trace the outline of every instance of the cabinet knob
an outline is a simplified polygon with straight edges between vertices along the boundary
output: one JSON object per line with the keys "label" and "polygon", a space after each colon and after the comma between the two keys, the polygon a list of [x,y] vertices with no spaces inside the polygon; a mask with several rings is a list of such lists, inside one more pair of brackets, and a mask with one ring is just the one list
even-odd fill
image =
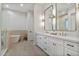
{"label": "cabinet knob", "polygon": [[53,43],[54,46],[56,46],[56,43]]}
{"label": "cabinet knob", "polygon": [[41,37],[40,38],[41,40]]}
{"label": "cabinet knob", "polygon": [[28,32],[33,32],[31,30]]}

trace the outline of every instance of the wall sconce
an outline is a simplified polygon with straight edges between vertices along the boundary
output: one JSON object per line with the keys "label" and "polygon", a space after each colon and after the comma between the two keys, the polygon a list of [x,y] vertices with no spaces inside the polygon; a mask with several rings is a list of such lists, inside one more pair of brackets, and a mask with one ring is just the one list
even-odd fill
{"label": "wall sconce", "polygon": [[77,4],[78,10],[79,8],[79,4]]}
{"label": "wall sconce", "polygon": [[40,19],[41,21],[40,25],[43,26],[44,26],[45,19],[44,21],[44,15],[40,15]]}
{"label": "wall sconce", "polygon": [[57,19],[53,18],[53,25],[56,25],[56,20]]}
{"label": "wall sconce", "polygon": [[44,15],[40,15],[40,20],[43,22],[45,22],[44,17]]}
{"label": "wall sconce", "polygon": [[39,24],[43,27],[44,26],[44,22],[42,22]]}
{"label": "wall sconce", "polygon": [[57,9],[53,8],[53,13],[54,17],[56,14],[56,10]]}
{"label": "wall sconce", "polygon": [[40,15],[40,19],[43,20],[44,20],[44,15]]}
{"label": "wall sconce", "polygon": [[43,22],[45,22],[44,18],[42,21]]}

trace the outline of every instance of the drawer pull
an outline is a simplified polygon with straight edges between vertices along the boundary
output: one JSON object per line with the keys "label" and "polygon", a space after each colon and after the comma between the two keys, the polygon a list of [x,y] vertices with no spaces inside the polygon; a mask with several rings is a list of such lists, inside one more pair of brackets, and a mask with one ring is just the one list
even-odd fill
{"label": "drawer pull", "polygon": [[75,47],[73,45],[67,44],[68,46]]}
{"label": "drawer pull", "polygon": [[46,48],[43,49],[48,50]]}
{"label": "drawer pull", "polygon": [[67,54],[67,56],[72,56],[69,54]]}

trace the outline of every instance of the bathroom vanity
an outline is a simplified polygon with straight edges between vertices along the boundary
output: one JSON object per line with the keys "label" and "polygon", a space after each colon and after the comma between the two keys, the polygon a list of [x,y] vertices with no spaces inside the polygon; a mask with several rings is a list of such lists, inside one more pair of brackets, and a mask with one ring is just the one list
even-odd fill
{"label": "bathroom vanity", "polygon": [[63,36],[53,35],[46,33],[36,33],[36,45],[38,46],[49,55],[52,56],[79,56],[79,38],[67,37]]}
{"label": "bathroom vanity", "polygon": [[[55,4],[53,4],[49,5],[51,4],[47,5],[49,6],[45,5],[44,4],[45,8],[39,5],[37,5],[41,7],[40,8],[38,7],[36,5],[36,8],[39,8],[34,10],[41,12],[39,13],[35,13],[35,15],[40,15],[40,13],[44,13],[44,15],[41,19],[36,18],[36,21],[39,20],[41,21],[42,24],[44,21],[44,27],[42,26],[38,27],[40,26],[37,26],[39,24],[34,24],[36,25],[36,30],[37,30],[35,34],[36,38],[36,45],[38,46],[49,55],[52,56],[79,56],[79,34],[75,35],[74,33],[78,33],[79,32],[77,22],[78,18],[76,17],[79,17],[77,14],[79,10],[77,10],[78,8],[77,9],[76,4],[72,3],[59,3]],[[44,12],[42,11],[40,11],[44,9]],[[57,33],[59,32],[60,32],[62,33]],[[38,9],[42,9],[40,10]],[[56,33],[54,33],[55,31]],[[68,31],[68,35],[67,33]]]}

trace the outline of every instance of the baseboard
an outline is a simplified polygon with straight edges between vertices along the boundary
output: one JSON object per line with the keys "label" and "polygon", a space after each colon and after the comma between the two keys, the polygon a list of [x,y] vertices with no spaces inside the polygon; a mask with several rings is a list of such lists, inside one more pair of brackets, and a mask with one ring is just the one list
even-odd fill
{"label": "baseboard", "polygon": [[5,54],[8,50],[8,49],[7,47],[1,55],[2,56],[6,55]]}

